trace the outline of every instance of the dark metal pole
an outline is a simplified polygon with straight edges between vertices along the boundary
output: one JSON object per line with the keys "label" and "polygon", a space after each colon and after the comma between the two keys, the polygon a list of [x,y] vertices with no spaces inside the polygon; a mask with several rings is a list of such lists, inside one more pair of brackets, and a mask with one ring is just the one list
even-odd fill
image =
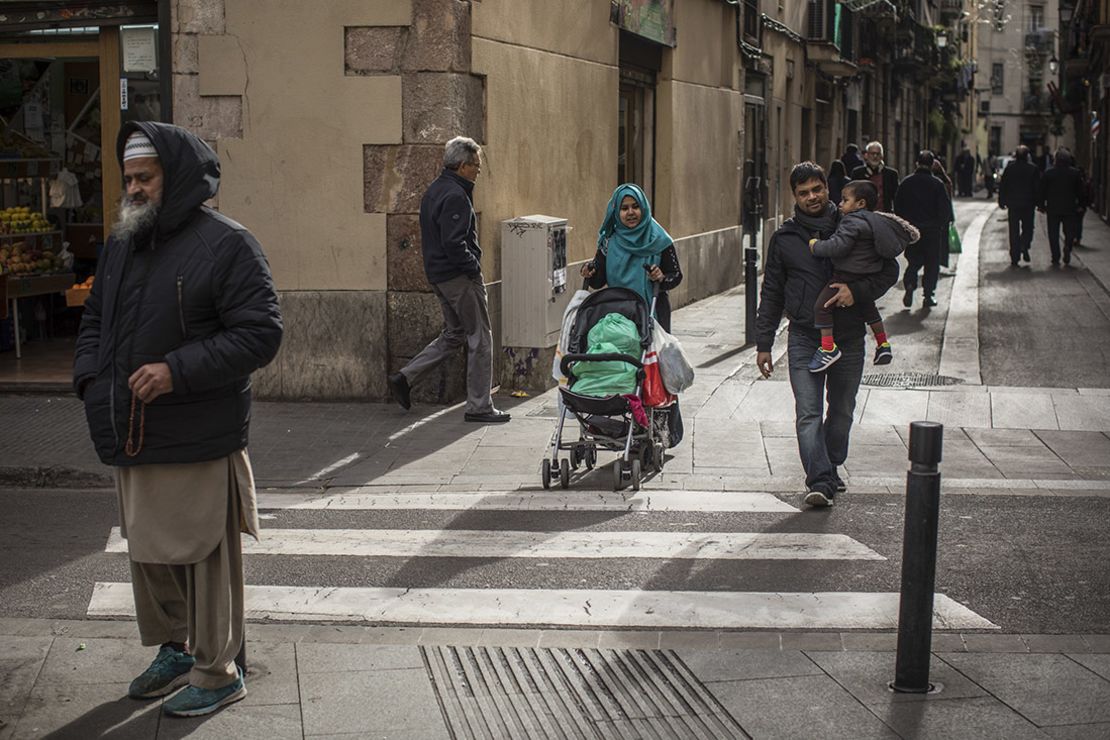
{"label": "dark metal pole", "polygon": [[910,426],[909,450],[910,470],[907,475],[901,590],[895,680],[890,686],[894,691],[904,693],[927,693],[933,688],[929,681],[929,671],[936,563],[940,488],[940,476],[938,465],[942,459],[943,425],[933,422],[913,422]]}
{"label": "dark metal pole", "polygon": [[756,343],[756,322],[758,290],[757,285],[757,267],[758,251],[755,245],[757,236],[755,228],[749,228],[749,245],[744,249],[745,273],[745,341],[749,346]]}

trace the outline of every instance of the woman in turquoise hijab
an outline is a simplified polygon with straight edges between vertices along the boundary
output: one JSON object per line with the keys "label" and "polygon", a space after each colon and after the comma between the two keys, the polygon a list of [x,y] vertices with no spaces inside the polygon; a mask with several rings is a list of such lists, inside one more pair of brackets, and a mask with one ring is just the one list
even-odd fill
{"label": "woman in turquoise hijab", "polygon": [[605,286],[626,288],[638,292],[650,305],[653,283],[659,283],[660,292],[656,305],[656,318],[666,331],[670,331],[671,309],[667,292],[680,284],[683,278],[672,239],[663,227],[652,217],[650,204],[642,189],[635,184],[625,183],[615,189],[609,201],[604,219],[598,233],[597,251],[593,260],[582,267],[581,273],[590,288],[597,289]]}
{"label": "woman in turquoise hijab", "polygon": [[[650,204],[643,190],[635,184],[625,183],[615,189],[609,201],[603,221],[598,233],[597,251],[593,260],[580,268],[589,288],[598,289],[606,286],[627,288],[640,294],[650,306],[655,282],[659,284],[660,292],[655,307],[655,316],[661,327],[669,333],[671,329],[671,308],[667,291],[679,285],[683,278],[672,238],[660,224],[652,218]],[[683,437],[683,427],[677,400],[670,408],[668,417],[669,447],[675,447]]]}

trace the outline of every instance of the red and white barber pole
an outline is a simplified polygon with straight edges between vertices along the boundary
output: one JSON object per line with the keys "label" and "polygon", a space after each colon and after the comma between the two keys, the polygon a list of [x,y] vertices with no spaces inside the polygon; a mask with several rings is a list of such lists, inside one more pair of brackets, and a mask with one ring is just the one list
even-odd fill
{"label": "red and white barber pole", "polygon": [[1100,132],[1100,120],[1096,111],[1091,111],[1090,118],[1090,132],[1092,140],[1096,140]]}

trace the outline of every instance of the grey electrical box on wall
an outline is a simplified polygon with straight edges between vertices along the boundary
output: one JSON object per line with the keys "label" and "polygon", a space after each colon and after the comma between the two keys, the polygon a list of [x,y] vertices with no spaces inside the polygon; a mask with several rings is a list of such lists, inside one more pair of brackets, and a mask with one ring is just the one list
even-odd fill
{"label": "grey electrical box on wall", "polygon": [[567,268],[567,219],[544,215],[530,215],[502,221],[502,343],[507,346],[545,348],[558,343],[563,313],[573,292]]}

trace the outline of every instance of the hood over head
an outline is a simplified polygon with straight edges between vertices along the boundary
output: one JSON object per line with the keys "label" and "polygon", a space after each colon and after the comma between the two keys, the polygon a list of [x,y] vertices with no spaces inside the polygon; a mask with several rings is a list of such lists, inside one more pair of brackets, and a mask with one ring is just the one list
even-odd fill
{"label": "hood over head", "polygon": [[158,218],[157,235],[164,236],[173,233],[182,227],[205,201],[215,196],[219,187],[220,169],[217,155],[203,140],[181,127],[159,122],[138,121],[124,123],[117,138],[117,157],[122,171],[124,153],[128,137],[135,131],[140,131],[148,137],[158,153],[163,172],[163,189]]}

